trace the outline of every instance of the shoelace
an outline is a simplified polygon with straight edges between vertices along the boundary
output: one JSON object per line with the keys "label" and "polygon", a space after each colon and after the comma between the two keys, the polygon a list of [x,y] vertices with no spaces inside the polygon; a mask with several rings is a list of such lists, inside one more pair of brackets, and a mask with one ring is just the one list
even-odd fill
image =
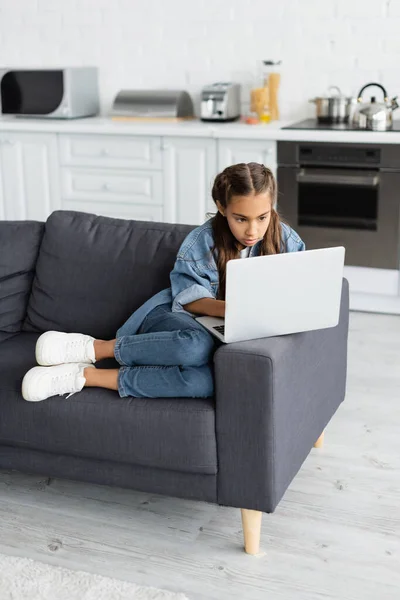
{"label": "shoelace", "polygon": [[[70,341],[67,346],[66,350],[66,354],[65,358],[66,362],[70,362],[72,360],[79,362],[83,362],[86,358],[86,340],[80,339],[75,339],[77,340]],[[77,358],[76,355],[79,350],[80,354]]]}
{"label": "shoelace", "polygon": [[50,391],[51,389],[51,397],[57,394],[61,396],[69,392],[67,399],[78,391],[78,390],[71,392],[70,391],[72,387],[72,390],[75,386],[76,373],[72,372],[73,373],[66,373],[62,375],[53,376],[51,382]]}

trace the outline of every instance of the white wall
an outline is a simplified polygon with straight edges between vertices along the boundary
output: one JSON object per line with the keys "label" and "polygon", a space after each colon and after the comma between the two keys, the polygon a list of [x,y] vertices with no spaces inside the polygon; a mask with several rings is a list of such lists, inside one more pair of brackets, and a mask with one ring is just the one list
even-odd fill
{"label": "white wall", "polygon": [[400,93],[400,0],[249,0],[100,0],[0,0],[0,66],[48,66],[93,64],[99,67],[103,113],[108,111],[116,91],[123,88],[186,88],[198,103],[199,91],[204,84],[219,80],[238,80],[244,85],[243,95],[244,110],[248,104],[248,90],[254,83],[260,59],[283,59],[280,101],[283,117],[293,119],[314,114],[313,105],[307,104],[308,97],[323,94],[329,84],[337,84],[347,93],[356,94],[362,85],[375,79],[387,87],[390,97]]}

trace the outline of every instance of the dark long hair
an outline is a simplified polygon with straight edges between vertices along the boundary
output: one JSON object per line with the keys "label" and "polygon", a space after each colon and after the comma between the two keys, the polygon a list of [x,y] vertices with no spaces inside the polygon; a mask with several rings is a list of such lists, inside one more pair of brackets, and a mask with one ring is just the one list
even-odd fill
{"label": "dark long hair", "polygon": [[[252,163],[240,163],[228,167],[215,178],[212,190],[212,197],[215,203],[219,202],[225,210],[234,195],[245,196],[268,192],[271,197],[271,219],[261,244],[260,255],[276,254],[281,252],[281,244],[282,238],[280,218],[275,208],[277,193],[277,185],[273,174],[270,169],[261,164],[252,162]],[[226,277],[226,265],[228,261],[240,257],[236,239],[230,229],[226,218],[218,211],[212,220],[214,243],[213,251],[217,264],[219,276],[219,284],[218,299],[225,299]]]}

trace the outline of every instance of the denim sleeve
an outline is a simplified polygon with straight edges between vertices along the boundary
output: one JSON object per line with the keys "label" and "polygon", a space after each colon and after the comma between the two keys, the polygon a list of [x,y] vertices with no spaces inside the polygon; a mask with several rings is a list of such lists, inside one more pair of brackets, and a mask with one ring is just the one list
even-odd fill
{"label": "denim sleeve", "polygon": [[289,252],[294,252],[303,251],[306,249],[305,244],[298,234],[291,228],[287,224],[282,224],[282,230],[283,234],[282,238],[282,251]]}
{"label": "denim sleeve", "polygon": [[305,244],[301,238],[296,234],[295,236],[289,238],[287,242],[287,251],[289,252],[293,252],[304,251],[305,249]]}
{"label": "denim sleeve", "polygon": [[215,298],[210,281],[206,276],[200,274],[196,268],[195,262],[191,260],[186,260],[177,258],[174,268],[170,275],[172,294],[172,312],[184,312],[191,314],[183,308],[184,305],[202,298]]}
{"label": "denim sleeve", "polygon": [[306,249],[304,241],[300,239],[299,243],[297,245],[297,250],[295,251],[304,251]]}
{"label": "denim sleeve", "polygon": [[296,239],[290,237],[286,240],[285,244],[286,248],[285,251],[288,252],[293,252],[304,251],[305,249],[305,245],[303,241],[300,238]]}

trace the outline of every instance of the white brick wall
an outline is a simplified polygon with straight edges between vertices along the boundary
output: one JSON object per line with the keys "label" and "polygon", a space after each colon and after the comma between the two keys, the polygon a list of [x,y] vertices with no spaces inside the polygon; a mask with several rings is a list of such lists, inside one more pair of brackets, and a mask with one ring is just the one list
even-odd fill
{"label": "white brick wall", "polygon": [[283,59],[280,101],[283,117],[294,119],[313,114],[313,106],[307,102],[308,98],[324,93],[328,85],[338,84],[346,94],[356,94],[364,83],[374,80],[384,83],[390,95],[400,95],[400,0],[250,0],[92,0],[0,0],[0,66],[48,66],[93,64],[99,67],[102,105],[103,113],[107,112],[117,91],[122,88],[144,88],[163,87],[188,89],[198,105],[199,91],[203,85],[218,80],[237,80],[243,84],[243,108],[248,107],[248,90],[255,84],[260,59]]}

